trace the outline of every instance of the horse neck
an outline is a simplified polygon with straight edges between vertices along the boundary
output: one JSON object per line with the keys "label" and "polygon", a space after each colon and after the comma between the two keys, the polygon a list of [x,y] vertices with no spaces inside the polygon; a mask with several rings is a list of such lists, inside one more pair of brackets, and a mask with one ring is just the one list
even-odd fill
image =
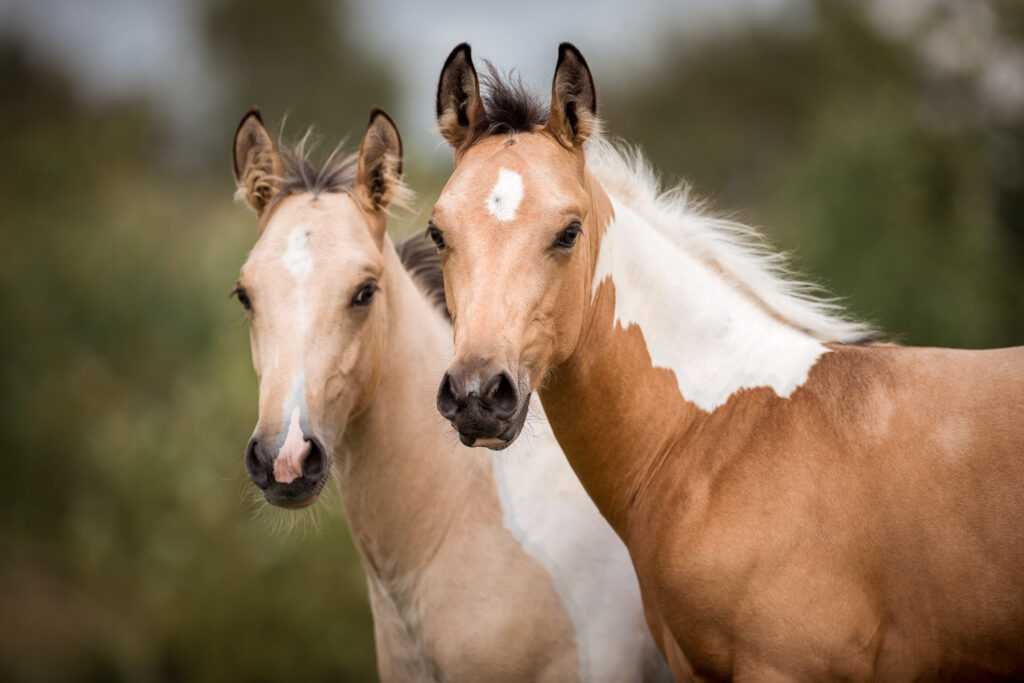
{"label": "horse neck", "polygon": [[540,395],[554,431],[592,499],[622,535],[632,503],[649,476],[685,445],[686,431],[728,402],[742,400],[739,389],[768,386],[784,397],[805,381],[810,368],[827,347],[769,313],[715,265],[686,248],[683,236],[669,237],[641,213],[610,195],[589,175],[599,225],[607,226],[590,253],[594,269],[592,298],[586,312],[579,342],[572,356],[553,371]]}
{"label": "horse neck", "polygon": [[349,422],[337,453],[338,483],[352,535],[370,570],[381,580],[394,580],[421,569],[439,545],[457,511],[472,494],[474,463],[463,453],[456,453],[454,443],[433,404],[436,385],[450,359],[451,332],[445,322],[420,293],[399,260],[390,240],[386,240],[383,291],[387,300],[388,316],[384,353],[378,387],[366,410]]}

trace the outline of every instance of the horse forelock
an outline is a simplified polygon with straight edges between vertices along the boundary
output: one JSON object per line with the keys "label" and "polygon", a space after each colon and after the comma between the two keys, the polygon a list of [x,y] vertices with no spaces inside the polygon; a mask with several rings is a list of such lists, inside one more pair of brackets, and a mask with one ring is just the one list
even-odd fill
{"label": "horse forelock", "polygon": [[481,139],[495,135],[525,133],[546,125],[548,118],[548,109],[541,100],[531,91],[517,72],[513,71],[503,74],[488,60],[484,60],[485,72],[480,77],[483,114],[474,121],[473,127],[465,146],[470,146]]}

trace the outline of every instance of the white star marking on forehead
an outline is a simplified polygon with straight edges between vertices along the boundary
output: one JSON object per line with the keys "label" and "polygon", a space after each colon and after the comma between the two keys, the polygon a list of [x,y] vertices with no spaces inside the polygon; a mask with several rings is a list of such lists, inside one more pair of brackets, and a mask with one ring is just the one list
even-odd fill
{"label": "white star marking on forehead", "polygon": [[522,177],[518,173],[504,168],[500,168],[497,181],[486,200],[486,205],[489,212],[501,221],[508,221],[513,220],[524,193]]}
{"label": "white star marking on forehead", "polygon": [[288,236],[286,249],[282,257],[283,263],[288,271],[299,284],[303,283],[313,269],[313,254],[309,231],[305,226],[300,225],[292,230]]}

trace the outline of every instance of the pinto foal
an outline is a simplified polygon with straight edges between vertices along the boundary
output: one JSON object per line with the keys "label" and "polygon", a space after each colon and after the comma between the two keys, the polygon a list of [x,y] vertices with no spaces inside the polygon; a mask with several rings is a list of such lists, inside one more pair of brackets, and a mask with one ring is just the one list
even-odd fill
{"label": "pinto foal", "polygon": [[1024,347],[980,352],[864,344],[865,331],[804,292],[743,227],[703,215],[680,193],[663,193],[642,159],[601,139],[592,74],[574,46],[561,45],[548,110],[516,86],[493,79],[484,99],[468,45],[457,46],[443,67],[437,95],[437,124],[454,150],[454,172],[436,205],[428,232],[439,249],[454,327],[455,357],[438,390],[437,406],[468,444],[502,448],[519,436],[533,390],[538,392],[555,434],[586,490],[628,546],[640,580],[649,626],[678,678],[754,681],[1024,679]]}
{"label": "pinto foal", "polygon": [[282,159],[255,109],[242,120],[235,137],[234,166],[239,192],[259,215],[259,237],[242,269],[236,291],[250,323],[252,355],[259,382],[259,420],[246,453],[246,469],[270,502],[292,508],[314,503],[334,462],[337,488],[368,579],[380,675],[384,681],[633,681],[666,679],[669,673],[646,628],[637,582],[626,549],[589,500],[562,455],[540,411],[533,414],[533,432],[508,462],[497,463],[459,444],[432,406],[433,384],[451,358],[451,327],[444,316],[439,265],[430,244],[415,239],[396,249],[385,232],[388,204],[402,197],[400,137],[390,118],[379,109],[373,112],[358,155],[316,168],[300,155]]}

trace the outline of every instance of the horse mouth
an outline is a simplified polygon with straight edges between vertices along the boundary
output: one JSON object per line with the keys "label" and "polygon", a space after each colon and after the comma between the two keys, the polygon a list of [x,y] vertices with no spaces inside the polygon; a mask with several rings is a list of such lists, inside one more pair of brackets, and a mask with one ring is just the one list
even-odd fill
{"label": "horse mouth", "polygon": [[299,509],[307,507],[316,502],[329,477],[325,475],[316,480],[311,480],[304,476],[292,482],[285,484],[280,483],[272,479],[270,486],[263,490],[265,500],[270,504],[285,509]]}
{"label": "horse mouth", "polygon": [[531,395],[527,394],[525,400],[517,413],[512,419],[506,428],[496,436],[480,436],[459,432],[460,442],[469,447],[484,447],[494,451],[500,451],[509,447],[518,437],[522,430],[529,412],[529,406]]}
{"label": "horse mouth", "polygon": [[295,499],[291,498],[283,499],[277,499],[265,494],[265,499],[271,504],[286,509],[301,509],[309,506],[316,502],[319,497],[319,493],[313,493],[310,497],[303,499]]}

